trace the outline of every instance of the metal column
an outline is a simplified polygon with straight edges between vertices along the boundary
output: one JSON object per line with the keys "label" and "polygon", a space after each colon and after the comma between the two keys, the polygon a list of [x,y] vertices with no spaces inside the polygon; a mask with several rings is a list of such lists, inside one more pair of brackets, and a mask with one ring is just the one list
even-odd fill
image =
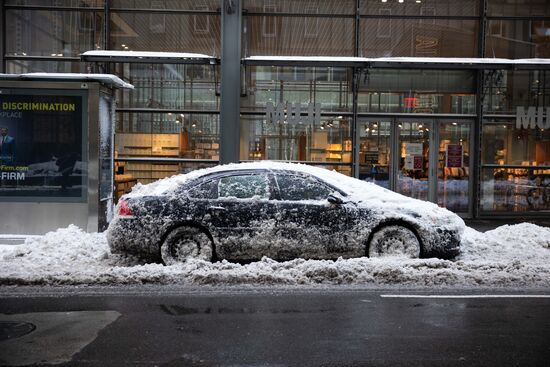
{"label": "metal column", "polygon": [[221,0],[222,5],[221,18],[221,91],[220,116],[220,163],[224,164],[239,161],[240,145],[240,89],[241,44],[242,12],[241,0]]}
{"label": "metal column", "polygon": [[0,73],[5,73],[5,67],[4,58],[5,52],[6,34],[5,13],[4,9],[4,5],[5,1],[4,0],[0,0],[0,34],[1,32],[0,39]]}

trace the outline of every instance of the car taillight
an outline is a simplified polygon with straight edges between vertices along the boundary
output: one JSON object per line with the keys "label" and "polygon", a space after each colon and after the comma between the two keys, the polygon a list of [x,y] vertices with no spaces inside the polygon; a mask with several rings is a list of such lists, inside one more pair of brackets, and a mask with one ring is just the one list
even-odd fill
{"label": "car taillight", "polygon": [[131,209],[129,206],[127,201],[123,199],[121,199],[118,206],[118,215],[124,217],[133,216],[133,214]]}

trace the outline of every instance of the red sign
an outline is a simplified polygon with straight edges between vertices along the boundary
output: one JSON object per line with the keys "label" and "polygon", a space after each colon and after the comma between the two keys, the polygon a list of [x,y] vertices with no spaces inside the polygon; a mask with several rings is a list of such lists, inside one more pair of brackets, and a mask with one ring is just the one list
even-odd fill
{"label": "red sign", "polygon": [[446,167],[453,168],[463,168],[463,146],[459,144],[448,144],[446,147]]}
{"label": "red sign", "polygon": [[418,105],[418,98],[412,97],[405,97],[404,99],[404,103],[406,108],[416,108]]}

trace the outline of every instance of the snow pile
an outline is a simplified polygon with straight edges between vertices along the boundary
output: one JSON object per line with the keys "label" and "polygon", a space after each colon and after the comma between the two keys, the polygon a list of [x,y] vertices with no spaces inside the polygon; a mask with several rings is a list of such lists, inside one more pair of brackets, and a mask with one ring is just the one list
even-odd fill
{"label": "snow pile", "polygon": [[169,266],[158,264],[144,264],[135,258],[118,256],[110,253],[104,234],[88,234],[73,225],[37,238],[28,239],[25,244],[0,251],[0,284],[74,284],[137,284],[146,283],[169,284],[210,284],[214,285],[243,284],[271,285],[276,284],[294,285],[331,284],[433,286],[513,286],[550,287],[550,229],[526,223],[512,226],[503,226],[484,234],[468,228],[464,236],[461,255],[454,261],[435,259],[365,258],[329,260],[308,260],[300,259],[284,262],[277,262],[266,257],[260,261],[244,265],[224,261],[213,263],[198,261]]}

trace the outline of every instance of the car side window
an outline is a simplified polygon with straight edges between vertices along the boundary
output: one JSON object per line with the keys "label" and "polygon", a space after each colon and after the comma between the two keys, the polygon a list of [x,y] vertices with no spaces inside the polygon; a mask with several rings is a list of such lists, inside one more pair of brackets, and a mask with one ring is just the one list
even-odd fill
{"label": "car side window", "polygon": [[228,176],[220,178],[218,186],[218,198],[224,198],[251,199],[253,198],[269,199],[270,195],[267,175],[262,173],[263,174],[248,174]]}
{"label": "car side window", "polygon": [[211,180],[200,184],[188,190],[189,197],[196,199],[217,199],[217,190],[218,184],[217,180]]}
{"label": "car side window", "polygon": [[334,190],[318,180],[310,176],[301,176],[286,174],[277,174],[276,177],[279,187],[280,195],[282,200],[289,201],[316,200],[325,200]]}

